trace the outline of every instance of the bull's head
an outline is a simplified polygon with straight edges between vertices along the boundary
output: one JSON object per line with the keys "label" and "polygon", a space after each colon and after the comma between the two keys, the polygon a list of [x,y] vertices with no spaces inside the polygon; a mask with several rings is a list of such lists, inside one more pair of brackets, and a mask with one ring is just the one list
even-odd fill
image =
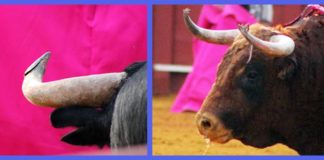
{"label": "bull's head", "polygon": [[[264,124],[264,128],[260,127],[258,132],[246,134],[249,132],[253,132],[251,128],[255,127],[253,122],[258,121],[259,122],[264,118],[269,118],[269,116],[276,116],[271,113],[264,113],[269,115],[255,116],[256,110],[263,110],[264,105],[270,105],[266,100],[267,96],[280,96],[268,91],[273,87],[271,82],[273,82],[284,79],[292,74],[292,70],[283,67],[276,69],[268,69],[278,67],[274,59],[281,59],[281,57],[291,57],[291,53],[294,51],[295,43],[291,38],[272,28],[259,24],[254,24],[249,27],[240,25],[238,29],[222,31],[210,30],[202,28],[193,23],[189,16],[189,9],[184,9],[184,19],[187,26],[192,33],[198,38],[205,41],[218,44],[226,44],[231,45],[218,68],[217,79],[207,97],[204,101],[202,107],[196,116],[196,122],[200,133],[207,138],[214,142],[225,143],[231,139],[236,138],[251,145],[262,147],[270,145],[277,142],[269,129],[271,124]],[[252,144],[251,137],[246,137],[246,135],[252,136],[253,140],[258,139],[263,142],[256,144]],[[267,78],[267,83],[264,82]]]}
{"label": "bull's head", "polygon": [[50,82],[42,82],[43,75],[45,71],[45,67],[51,53],[47,52],[33,63],[25,72],[25,77],[23,82],[22,89],[24,96],[32,103],[36,105],[43,106],[57,107],[70,106],[77,106],[75,105],[98,107],[102,106],[116,91],[120,83],[126,76],[126,72],[101,74],[85,76],[69,78]]}

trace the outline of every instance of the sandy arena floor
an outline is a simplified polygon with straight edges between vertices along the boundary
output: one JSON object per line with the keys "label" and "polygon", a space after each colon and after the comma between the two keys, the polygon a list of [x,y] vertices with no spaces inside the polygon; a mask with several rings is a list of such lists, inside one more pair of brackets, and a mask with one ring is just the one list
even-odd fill
{"label": "sandy arena floor", "polygon": [[225,144],[212,144],[207,151],[206,150],[207,146],[205,141],[199,134],[194,123],[194,117],[195,113],[182,113],[176,114],[169,111],[172,103],[175,97],[174,94],[170,96],[159,96],[153,98],[153,155],[203,155],[206,151],[206,155],[298,155],[295,151],[282,144],[278,144],[273,146],[262,149],[258,149],[250,146],[247,146],[236,140],[232,140]]}

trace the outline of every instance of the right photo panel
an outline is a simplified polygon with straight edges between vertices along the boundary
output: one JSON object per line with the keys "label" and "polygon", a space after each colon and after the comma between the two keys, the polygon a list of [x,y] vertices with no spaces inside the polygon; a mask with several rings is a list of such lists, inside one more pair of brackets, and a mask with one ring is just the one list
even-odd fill
{"label": "right photo panel", "polygon": [[153,134],[152,147],[153,155],[324,155],[324,149],[324,58],[322,53],[324,49],[324,8],[320,5],[216,5],[153,5],[153,105],[152,109],[153,125],[152,130]]}

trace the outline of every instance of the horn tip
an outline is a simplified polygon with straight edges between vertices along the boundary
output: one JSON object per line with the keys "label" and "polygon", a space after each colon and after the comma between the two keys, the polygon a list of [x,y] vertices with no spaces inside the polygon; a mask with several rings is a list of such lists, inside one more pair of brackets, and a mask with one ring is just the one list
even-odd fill
{"label": "horn tip", "polygon": [[46,52],[40,57],[29,66],[24,73],[25,77],[27,75],[32,71],[43,61],[47,61],[49,58],[51,53],[52,52],[48,51]]}
{"label": "horn tip", "polygon": [[184,16],[185,15],[188,15],[191,11],[191,9],[187,8],[186,7],[183,11]]}
{"label": "horn tip", "polygon": [[238,28],[241,33],[245,35],[245,33],[246,35],[249,29],[249,25],[239,24],[238,23]]}

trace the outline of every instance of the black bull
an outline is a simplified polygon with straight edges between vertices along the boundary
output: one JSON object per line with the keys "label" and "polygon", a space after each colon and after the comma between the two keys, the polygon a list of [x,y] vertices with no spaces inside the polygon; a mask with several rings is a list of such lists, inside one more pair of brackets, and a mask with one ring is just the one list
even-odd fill
{"label": "black bull", "polygon": [[[202,35],[210,31],[195,29],[188,18],[188,11],[184,11],[185,20],[191,32],[201,39],[211,42],[224,44],[228,42],[232,44],[227,52],[218,68],[217,79],[196,117],[197,125],[201,134],[212,141],[221,143],[225,143],[233,138],[241,140],[245,144],[262,148],[278,143],[282,143],[294,149],[301,154],[324,154],[324,34],[324,16],[313,15],[308,17],[303,17],[289,26],[285,27],[280,26],[274,27],[270,27],[259,24],[251,25],[249,33],[264,41],[270,41],[270,37],[277,34],[286,35],[285,39],[292,39],[294,43],[294,49],[289,52],[282,52],[278,51],[275,55],[273,48],[269,49],[262,44],[247,35],[248,28],[241,26],[239,34],[226,40],[216,38],[212,39],[208,34]],[[284,53],[284,57],[279,55]],[[212,33],[216,35],[220,33]],[[237,31],[230,31],[234,33]]]}
{"label": "black bull", "polygon": [[147,96],[146,63],[134,63],[124,70],[129,75],[122,83],[117,92],[105,105],[100,108],[96,108],[83,106],[72,106],[56,109],[51,115],[51,121],[53,126],[59,128],[69,126],[74,126],[79,128],[77,130],[63,137],[62,140],[68,143],[76,145],[97,145],[101,147],[105,145],[108,145],[115,148],[120,147],[134,145],[146,144],[147,130],[147,117],[146,113],[147,103]]}

